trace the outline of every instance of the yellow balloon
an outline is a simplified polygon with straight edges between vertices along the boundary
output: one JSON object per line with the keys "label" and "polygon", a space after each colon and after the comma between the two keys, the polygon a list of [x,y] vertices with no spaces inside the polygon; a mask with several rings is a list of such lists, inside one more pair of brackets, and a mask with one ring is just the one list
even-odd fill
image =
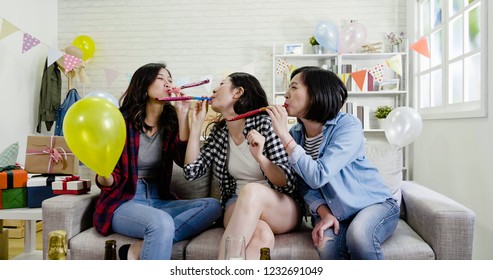
{"label": "yellow balloon", "polygon": [[86,35],[81,35],[77,37],[76,37],[72,43],[72,45],[77,47],[82,51],[83,55],[82,59],[85,61],[92,57],[93,57],[95,50],[95,44],[91,37],[90,37]]}
{"label": "yellow balloon", "polygon": [[124,147],[126,139],[126,128],[124,119],[119,109],[106,99],[95,97],[87,97],[78,101],[71,106],[64,117],[63,126],[63,133],[68,146],[77,158],[89,168],[99,175],[106,176],[110,176],[120,157]]}

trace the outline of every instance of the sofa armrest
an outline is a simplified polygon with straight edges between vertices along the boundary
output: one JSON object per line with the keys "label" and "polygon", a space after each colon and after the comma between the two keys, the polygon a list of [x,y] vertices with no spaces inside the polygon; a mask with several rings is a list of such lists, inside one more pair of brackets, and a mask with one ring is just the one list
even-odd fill
{"label": "sofa armrest", "polygon": [[475,213],[469,209],[448,197],[438,193],[415,182],[408,181],[404,181],[401,187],[402,191],[402,197],[405,207],[407,224],[417,233],[430,245],[435,253],[436,259],[442,260],[445,259],[472,259],[472,253]]}
{"label": "sofa armrest", "polygon": [[65,230],[67,233],[67,240],[68,240],[79,233],[93,226],[92,224],[94,208],[94,205],[100,191],[98,187],[93,187],[90,193],[79,195],[61,195],[53,197],[42,202],[43,232],[43,258],[46,259],[48,244],[48,233],[54,230]]}

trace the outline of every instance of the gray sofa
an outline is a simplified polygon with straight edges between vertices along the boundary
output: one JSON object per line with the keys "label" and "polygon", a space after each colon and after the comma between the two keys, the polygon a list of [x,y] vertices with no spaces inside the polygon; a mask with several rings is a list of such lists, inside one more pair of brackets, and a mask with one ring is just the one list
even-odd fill
{"label": "gray sofa", "polygon": [[[372,145],[367,147],[367,156],[378,168],[396,198],[401,199],[401,218],[393,235],[382,245],[386,259],[471,259],[472,255],[473,236],[475,213],[451,199],[412,181],[402,181],[402,152],[393,149],[387,145]],[[94,186],[89,194],[79,195],[61,195],[45,200],[42,204],[44,228],[43,233],[43,255],[46,260],[49,231],[61,229],[67,231],[69,251],[68,258],[77,260],[96,259],[103,259],[105,240],[116,239],[118,248],[123,244],[135,242],[135,239],[117,234],[106,236],[99,235],[92,226],[92,219],[94,204],[99,192],[98,187]],[[311,241],[309,218],[306,218],[300,231],[276,235],[275,247],[271,252],[272,259],[320,259]],[[219,242],[224,231],[223,227],[213,227],[191,239],[175,243],[173,247],[172,258],[178,260],[189,259],[193,260],[216,259],[218,255]],[[175,192],[183,198],[191,198],[209,196],[218,197],[218,187],[210,174],[191,182],[185,180],[181,169],[175,165],[172,183]]]}

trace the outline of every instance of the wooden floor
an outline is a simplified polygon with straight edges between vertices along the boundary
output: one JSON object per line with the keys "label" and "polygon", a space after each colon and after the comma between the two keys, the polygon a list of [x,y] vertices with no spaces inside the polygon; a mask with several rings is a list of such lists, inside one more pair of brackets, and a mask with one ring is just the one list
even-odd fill
{"label": "wooden floor", "polygon": [[[9,251],[8,258],[11,259],[20,254],[23,253],[24,249],[24,238],[9,238]],[[42,250],[42,230],[41,230],[36,233],[36,250]]]}

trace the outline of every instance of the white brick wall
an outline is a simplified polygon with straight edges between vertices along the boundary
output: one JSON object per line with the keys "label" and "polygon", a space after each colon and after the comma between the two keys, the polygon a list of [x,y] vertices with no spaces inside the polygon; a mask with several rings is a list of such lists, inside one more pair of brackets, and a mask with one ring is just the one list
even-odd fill
{"label": "white brick wall", "polygon": [[[386,33],[405,30],[406,18],[406,0],[359,1],[319,0],[312,1],[286,0],[189,0],[185,1],[127,0],[64,0],[59,2],[59,45],[61,49],[70,45],[75,37],[84,34],[89,36],[94,40],[96,47],[95,55],[86,68],[91,82],[87,85],[74,84],[82,96],[93,90],[105,90],[119,97],[128,84],[128,77],[140,66],[149,62],[166,61],[175,79],[194,81],[211,74],[214,78],[213,87],[227,74],[236,71],[251,71],[261,82],[270,97],[272,90],[272,43],[303,43],[308,51],[308,39],[313,33],[318,22],[322,20],[330,20],[341,27],[352,19],[356,19],[367,28],[369,42],[383,41]],[[107,86],[103,68],[110,68],[121,73],[111,86]],[[205,94],[203,90],[191,93]]]}

